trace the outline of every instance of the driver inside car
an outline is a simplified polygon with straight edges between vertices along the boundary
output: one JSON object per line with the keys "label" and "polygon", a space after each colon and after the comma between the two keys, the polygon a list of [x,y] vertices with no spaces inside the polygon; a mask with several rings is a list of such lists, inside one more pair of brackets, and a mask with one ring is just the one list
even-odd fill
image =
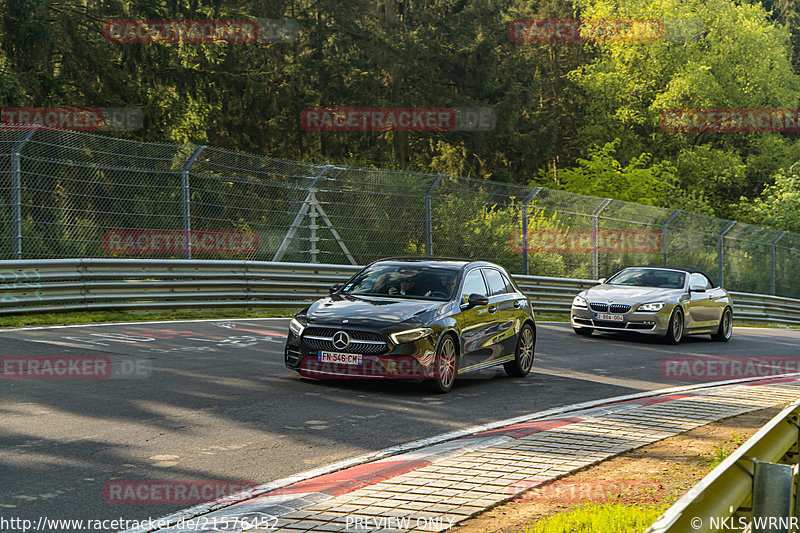
{"label": "driver inside car", "polygon": [[419,276],[415,275],[404,278],[400,281],[399,287],[391,287],[388,293],[394,295],[398,294],[408,296],[431,296],[431,291],[426,289],[423,283],[419,280]]}

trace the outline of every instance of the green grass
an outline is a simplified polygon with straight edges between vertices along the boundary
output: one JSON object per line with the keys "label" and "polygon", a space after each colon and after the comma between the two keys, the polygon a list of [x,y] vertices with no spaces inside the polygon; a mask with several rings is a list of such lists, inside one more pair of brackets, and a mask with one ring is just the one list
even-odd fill
{"label": "green grass", "polygon": [[[714,454],[710,457],[703,457],[703,463],[710,471],[721,463],[743,443],[745,439],[742,435],[735,431],[733,431],[730,439],[722,442],[715,447]],[[730,443],[732,446],[728,446]]]}
{"label": "green grass", "polygon": [[525,528],[524,533],[604,533],[608,532],[621,533],[640,533],[650,526],[663,512],[669,504],[655,505],[634,505],[622,503],[608,503],[606,504],[586,504],[564,513],[557,514]]}
{"label": "green grass", "polygon": [[277,308],[263,311],[229,309],[225,310],[180,311],[170,312],[116,311],[75,312],[53,313],[36,313],[4,316],[0,317],[0,327],[15,327],[53,325],[84,324],[114,322],[210,319],[245,318],[284,317],[290,317],[300,309],[288,308]]}
{"label": "green grass", "polygon": [[[677,494],[671,494],[655,503],[610,502],[601,504],[587,503],[538,521],[524,529],[523,533],[577,533],[612,532],[616,533],[641,532],[648,528],[677,498]],[[702,455],[697,456],[703,472],[709,472],[723,461],[746,441],[743,435],[734,430],[729,438],[719,443],[711,456]],[[674,465],[676,469],[683,469],[682,465]]]}

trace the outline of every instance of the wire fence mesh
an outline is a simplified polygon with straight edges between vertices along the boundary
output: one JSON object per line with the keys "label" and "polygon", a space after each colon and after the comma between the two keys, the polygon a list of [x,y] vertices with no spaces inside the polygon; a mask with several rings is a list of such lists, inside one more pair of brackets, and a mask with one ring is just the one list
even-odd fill
{"label": "wire fence mesh", "polygon": [[44,259],[89,257],[232,259],[347,264],[364,264],[384,256],[435,256],[483,259],[497,262],[517,274],[583,278],[607,276],[631,264],[662,264],[699,268],[731,290],[800,298],[800,286],[795,283],[800,263],[800,235],[691,213],[546,189],[452,176],[290,162],[208,147],[137,142],[77,132],[4,126],[0,133],[0,259]]}

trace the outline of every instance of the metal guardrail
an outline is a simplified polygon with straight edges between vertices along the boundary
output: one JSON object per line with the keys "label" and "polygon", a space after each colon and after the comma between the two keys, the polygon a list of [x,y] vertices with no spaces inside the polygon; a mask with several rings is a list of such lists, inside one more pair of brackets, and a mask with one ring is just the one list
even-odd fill
{"label": "metal guardrail", "polygon": [[[119,310],[245,307],[302,307],[327,294],[329,286],[347,279],[361,267],[346,265],[248,261],[205,261],[149,259],[66,259],[62,260],[28,260],[0,262],[0,315],[39,312],[115,309]],[[537,313],[547,315],[568,314],[573,297],[581,290],[597,284],[594,280],[533,276],[514,276],[521,288],[531,299]],[[800,300],[747,293],[733,293],[735,305],[735,318],[741,321],[790,325],[800,323]]]}
{"label": "metal guardrail", "polygon": [[0,314],[110,309],[120,310],[243,307],[300,307],[326,294],[331,284],[345,280],[359,268],[339,265],[231,261],[90,259],[70,259],[66,260],[29,260],[0,262]]}
{"label": "metal guardrail", "polygon": [[[748,524],[752,532],[785,532],[795,528],[783,527],[788,520],[797,516],[793,495],[797,481],[797,470],[785,463],[797,463],[800,413],[800,400],[790,405],[742,445],[673,505],[648,529],[645,533],[684,533],[690,531],[702,533],[714,531],[735,530],[746,530],[742,526]],[[769,517],[775,518],[770,525]]]}

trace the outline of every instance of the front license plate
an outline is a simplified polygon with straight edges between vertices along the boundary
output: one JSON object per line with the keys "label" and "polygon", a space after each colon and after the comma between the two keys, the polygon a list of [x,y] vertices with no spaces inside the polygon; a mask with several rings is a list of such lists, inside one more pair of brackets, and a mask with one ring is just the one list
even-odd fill
{"label": "front license plate", "polygon": [[340,353],[336,352],[318,351],[318,361],[325,363],[333,363],[353,365],[361,365],[363,356],[359,354]]}
{"label": "front license plate", "polygon": [[607,314],[595,313],[595,319],[600,320],[611,321],[624,322],[624,317],[620,314]]}

